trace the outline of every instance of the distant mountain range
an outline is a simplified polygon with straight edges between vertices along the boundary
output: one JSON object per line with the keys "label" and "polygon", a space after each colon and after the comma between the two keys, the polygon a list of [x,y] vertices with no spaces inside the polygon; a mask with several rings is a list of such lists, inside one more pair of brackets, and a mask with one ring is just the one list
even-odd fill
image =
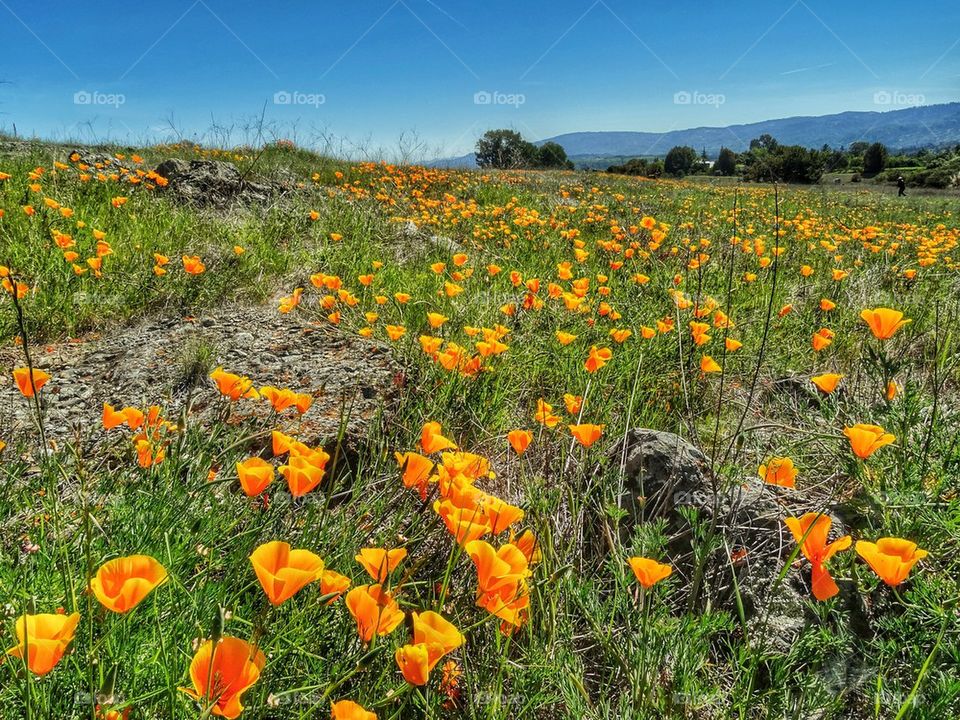
{"label": "distant mountain range", "polygon": [[[596,167],[602,166],[606,157],[615,162],[628,157],[648,157],[663,156],[673,146],[688,145],[715,158],[722,146],[738,152],[748,150],[750,140],[769,133],[782,144],[799,145],[811,148],[848,146],[857,141],[882,142],[890,148],[903,150],[945,146],[960,143],[960,102],[945,104],[920,106],[882,112],[850,112],[821,116],[800,116],[722,127],[700,127],[663,133],[618,131],[584,132],[570,133],[540,140],[536,144],[553,141],[563,146],[571,159],[577,164]],[[430,165],[444,167],[475,167],[473,153],[459,157],[436,160]]]}

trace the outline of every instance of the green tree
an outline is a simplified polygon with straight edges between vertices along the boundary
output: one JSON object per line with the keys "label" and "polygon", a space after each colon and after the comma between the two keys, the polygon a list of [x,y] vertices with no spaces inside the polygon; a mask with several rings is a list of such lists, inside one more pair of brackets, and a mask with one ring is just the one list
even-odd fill
{"label": "green tree", "polygon": [[730,148],[722,147],[719,152],[718,158],[714,166],[715,170],[724,176],[729,176],[735,174],[737,158],[736,154]]}
{"label": "green tree", "polygon": [[692,147],[686,146],[674,146],[667,154],[664,160],[664,173],[677,177],[682,177],[690,172],[697,160],[697,153]]}
{"label": "green tree", "polygon": [[552,142],[547,142],[540,146],[537,152],[537,166],[543,168],[552,168],[573,169],[573,164],[568,158],[565,150],[559,143]]}
{"label": "green tree", "polygon": [[488,130],[477,142],[475,156],[477,165],[482,168],[510,169],[532,167],[536,165],[538,160],[538,150],[533,144],[523,139],[519,132],[506,129]]}
{"label": "green tree", "polygon": [[876,174],[880,172],[885,168],[888,157],[888,151],[885,145],[876,141],[866,149],[863,154],[863,170],[865,174]]}
{"label": "green tree", "polygon": [[754,150],[761,149],[771,151],[775,151],[779,146],[778,142],[772,135],[765,133],[751,141],[749,146],[750,150]]}

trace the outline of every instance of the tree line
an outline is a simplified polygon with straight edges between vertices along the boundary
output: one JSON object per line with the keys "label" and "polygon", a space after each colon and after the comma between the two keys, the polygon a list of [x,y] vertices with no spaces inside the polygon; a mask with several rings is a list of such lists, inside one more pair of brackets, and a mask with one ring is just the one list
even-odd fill
{"label": "tree line", "polygon": [[832,148],[827,144],[818,150],[796,145],[783,145],[768,133],[752,140],[746,152],[737,153],[728,148],[721,148],[715,161],[709,161],[705,150],[699,154],[690,146],[675,146],[662,158],[634,158],[623,164],[610,166],[607,171],[612,173],[653,177],[683,177],[689,175],[739,176],[746,181],[765,182],[818,183],[825,173],[849,173],[853,182],[870,179],[880,182],[896,180],[901,175],[910,186],[943,188],[960,183],[960,145],[938,150],[923,149],[912,152],[893,153],[882,143],[855,142],[848,147]]}
{"label": "tree line", "polygon": [[[661,158],[633,158],[622,164],[609,166],[606,172],[655,178],[662,176],[680,178],[690,175],[737,176],[745,181],[813,184],[819,182],[825,173],[846,173],[854,183],[868,178],[880,182],[893,181],[902,175],[909,186],[942,188],[960,184],[960,145],[938,150],[923,149],[911,152],[892,153],[883,143],[854,142],[848,147],[831,148],[828,144],[818,150],[796,145],[784,145],[768,133],[750,141],[748,151],[738,153],[729,148],[722,147],[714,160],[709,159],[704,149],[699,153],[690,146],[674,146]],[[562,145],[551,141],[537,146],[512,129],[488,130],[476,143],[475,159],[478,166],[487,169],[575,169]]]}

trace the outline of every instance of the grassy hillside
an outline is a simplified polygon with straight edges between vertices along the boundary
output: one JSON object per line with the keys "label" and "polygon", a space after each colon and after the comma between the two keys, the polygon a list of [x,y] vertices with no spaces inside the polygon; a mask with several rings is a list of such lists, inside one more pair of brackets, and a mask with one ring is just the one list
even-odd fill
{"label": "grassy hillside", "polygon": [[[0,718],[190,717],[235,716],[241,689],[244,718],[354,717],[340,701],[354,701],[382,718],[952,718],[960,712],[958,437],[958,223],[953,200],[860,192],[617,178],[591,173],[489,173],[342,163],[290,147],[217,151],[191,147],[109,148],[100,168],[64,147],[0,141],[1,383],[0,590],[4,649],[18,647],[17,617],[54,614],[28,626],[53,669],[10,654],[0,668]],[[227,305],[238,318],[230,351],[276,358],[276,373],[235,379],[216,372],[226,348],[193,344],[184,352],[181,402],[160,388],[125,414],[122,387],[102,420],[59,432],[47,417],[66,389],[59,358],[118,336],[123,326],[143,320],[141,335],[166,332],[157,317],[203,324]],[[183,204],[151,169],[167,158],[232,161],[246,180],[271,188],[270,199]],[[702,454],[679,490],[643,484],[649,467],[627,463],[635,428],[674,433]],[[320,381],[338,351],[354,361],[387,356],[396,369],[377,412],[358,417],[350,398]],[[301,333],[330,333],[322,368],[298,354],[297,341],[257,345],[263,308]],[[849,534],[826,560],[814,531],[791,530],[805,513],[831,523],[830,541]],[[34,366],[51,375],[30,399],[15,388],[13,370]],[[112,580],[97,572],[108,562],[135,554],[154,559],[122,566]],[[882,537],[915,542],[926,556],[901,542],[881,558],[870,546]],[[310,396],[306,411],[282,406],[281,389]],[[288,563],[271,541],[313,553]],[[77,612],[75,630],[45,639]],[[671,574],[645,586],[646,571],[666,570]],[[254,468],[269,486],[252,487]],[[212,647],[219,666],[203,662]]]}

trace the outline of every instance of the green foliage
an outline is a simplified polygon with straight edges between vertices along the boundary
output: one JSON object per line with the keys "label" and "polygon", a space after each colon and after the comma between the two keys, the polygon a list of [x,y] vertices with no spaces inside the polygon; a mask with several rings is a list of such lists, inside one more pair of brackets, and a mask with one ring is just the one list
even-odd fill
{"label": "green foliage", "polygon": [[676,146],[669,150],[664,159],[664,172],[669,175],[676,177],[682,177],[690,173],[698,159],[697,152],[692,148],[688,146]]}
{"label": "green foliage", "polygon": [[863,173],[871,175],[881,172],[886,167],[888,156],[888,149],[881,143],[877,142],[870,145],[863,154]]}
{"label": "green foliage", "polygon": [[722,148],[719,152],[717,160],[714,166],[714,170],[722,176],[732,176],[736,171],[737,155],[731,150],[727,148]]}
{"label": "green foliage", "polygon": [[548,142],[539,147],[527,141],[516,131],[504,129],[487,131],[477,142],[475,156],[477,165],[482,168],[507,169],[573,169],[573,163],[569,160],[563,147],[555,142]]}

